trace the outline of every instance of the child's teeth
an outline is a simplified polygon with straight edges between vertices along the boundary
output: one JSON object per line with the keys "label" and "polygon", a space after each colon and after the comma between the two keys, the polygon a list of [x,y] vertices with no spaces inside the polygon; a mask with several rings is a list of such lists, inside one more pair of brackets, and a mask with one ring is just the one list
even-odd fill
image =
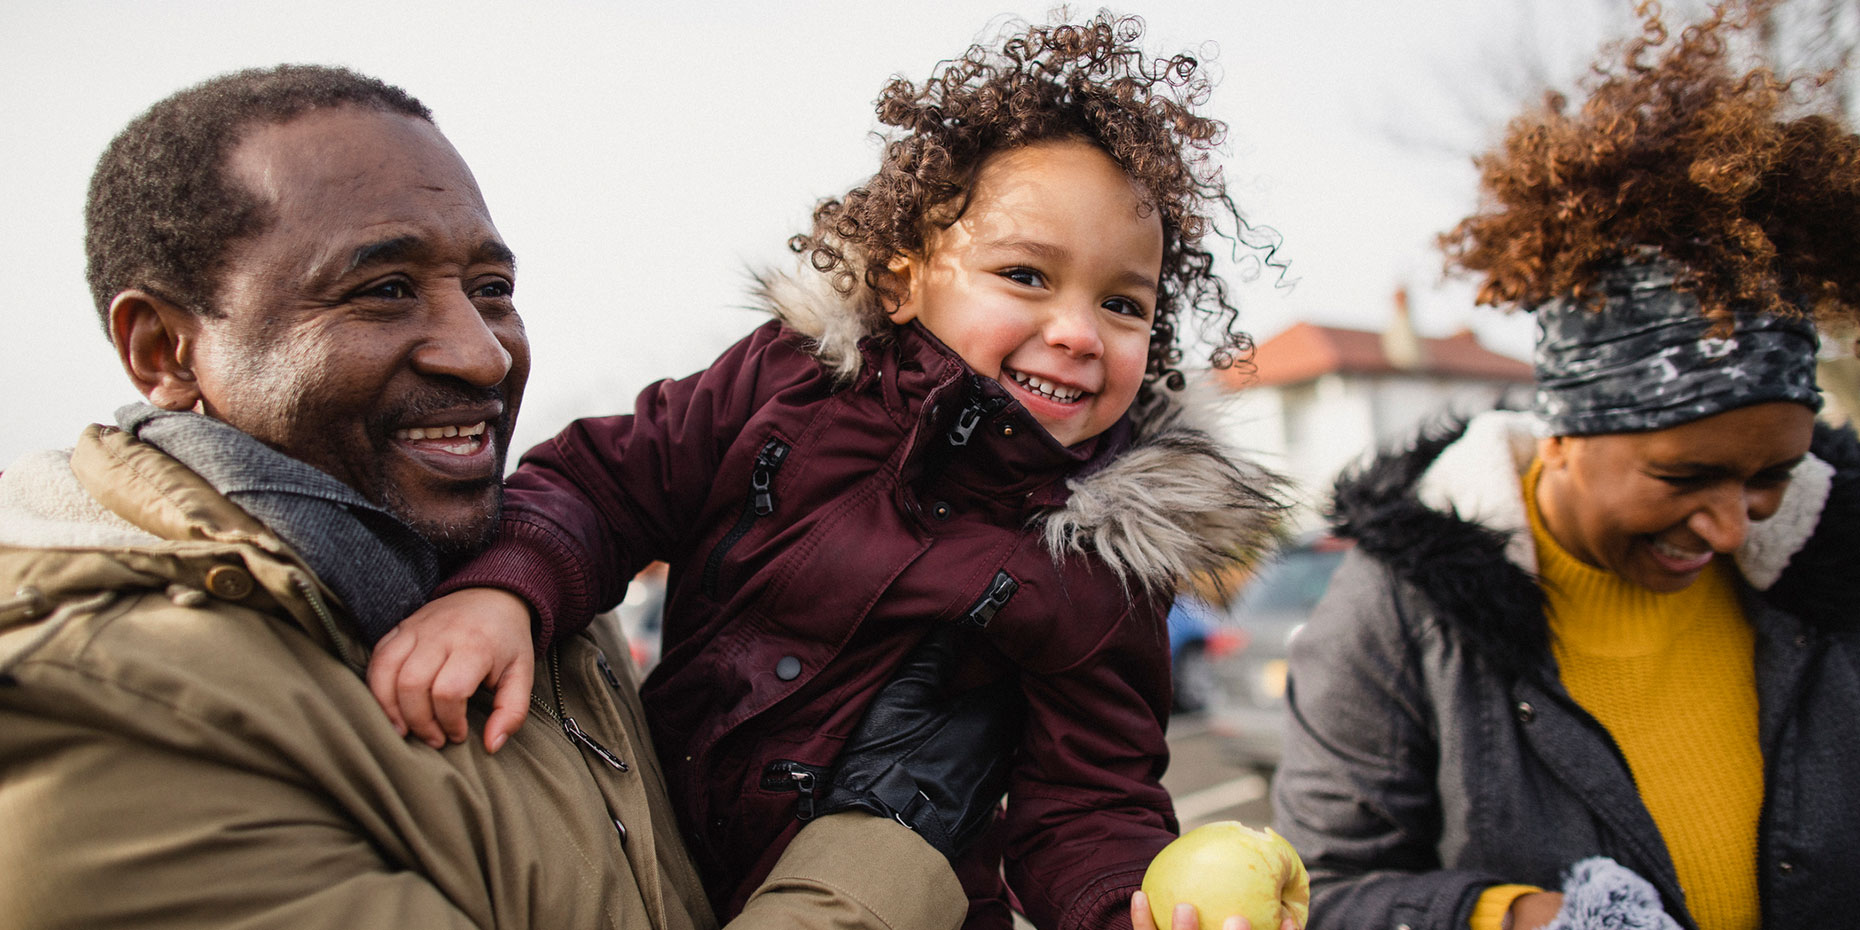
{"label": "child's teeth", "polygon": [[1082,392],[1077,389],[1064,387],[1054,384],[1036,376],[1021,374],[1019,380],[1022,385],[1035,392],[1062,402],[1070,402],[1077,399]]}

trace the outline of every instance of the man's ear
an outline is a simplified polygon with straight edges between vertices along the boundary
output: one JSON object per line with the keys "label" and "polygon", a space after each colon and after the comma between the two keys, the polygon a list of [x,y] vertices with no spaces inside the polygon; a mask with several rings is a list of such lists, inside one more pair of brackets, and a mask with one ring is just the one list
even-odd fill
{"label": "man's ear", "polygon": [[916,279],[921,273],[923,261],[918,257],[907,253],[896,256],[887,263],[887,269],[892,273],[892,280],[899,296],[895,299],[887,297],[883,300],[888,318],[895,324],[900,325],[907,323],[918,315],[920,304],[915,298],[917,292]]}
{"label": "man's ear", "polygon": [[110,333],[123,367],[135,386],[153,405],[169,410],[191,410],[202,397],[193,367],[200,324],[198,316],[154,294],[138,289],[120,292],[111,303],[109,317]]}

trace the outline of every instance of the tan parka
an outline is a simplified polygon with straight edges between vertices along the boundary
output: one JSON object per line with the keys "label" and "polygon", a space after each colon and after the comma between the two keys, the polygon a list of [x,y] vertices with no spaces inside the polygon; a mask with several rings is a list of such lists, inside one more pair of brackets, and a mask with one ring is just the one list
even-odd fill
{"label": "tan parka", "polygon": [[[76,495],[99,516],[76,536],[133,537],[135,542],[75,546],[39,518],[0,513],[0,596],[18,594],[0,605],[0,927],[589,928],[708,930],[716,925],[674,823],[631,680],[618,630],[600,625],[539,657],[531,718],[495,757],[483,753],[478,729],[489,706],[473,702],[473,738],[439,751],[396,734],[364,685],[362,646],[349,635],[332,596],[280,540],[166,454],[113,430],[92,426],[70,458],[65,488],[19,486],[40,478],[8,472],[12,499]],[[812,823],[733,927],[858,927],[953,930],[967,905],[943,857],[894,822],[848,813]]]}

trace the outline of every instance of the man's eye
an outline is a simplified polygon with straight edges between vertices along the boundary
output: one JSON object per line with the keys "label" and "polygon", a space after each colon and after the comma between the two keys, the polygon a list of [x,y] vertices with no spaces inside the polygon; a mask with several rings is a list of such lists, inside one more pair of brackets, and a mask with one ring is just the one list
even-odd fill
{"label": "man's eye", "polygon": [[1032,287],[1042,287],[1045,283],[1044,277],[1036,270],[1025,268],[1012,268],[1001,272],[1001,276],[1020,284]]}
{"label": "man's eye", "polygon": [[483,283],[472,291],[472,297],[479,298],[498,299],[512,297],[514,290],[514,285],[507,280],[497,279]]}
{"label": "man's eye", "polygon": [[354,293],[353,298],[396,300],[409,299],[415,296],[414,290],[408,282],[396,280],[375,283],[361,289]]}

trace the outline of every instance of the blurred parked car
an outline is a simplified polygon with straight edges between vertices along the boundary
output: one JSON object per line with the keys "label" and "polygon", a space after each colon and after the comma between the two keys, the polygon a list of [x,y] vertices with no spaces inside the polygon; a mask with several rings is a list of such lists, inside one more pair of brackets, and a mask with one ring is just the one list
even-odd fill
{"label": "blurred parked car", "polygon": [[1217,664],[1239,646],[1244,635],[1227,620],[1223,611],[1211,606],[1194,593],[1184,591],[1172,606],[1167,618],[1174,686],[1173,712],[1178,714],[1199,713],[1221,703],[1222,684]]}
{"label": "blurred parked car", "polygon": [[1288,648],[1322,595],[1350,542],[1323,535],[1286,548],[1241,587],[1227,607],[1225,620],[1235,637],[1230,649],[1213,665],[1212,678],[1217,682],[1218,698],[1208,709],[1208,728],[1220,736],[1231,759],[1238,764],[1265,769],[1276,768],[1280,753]]}

